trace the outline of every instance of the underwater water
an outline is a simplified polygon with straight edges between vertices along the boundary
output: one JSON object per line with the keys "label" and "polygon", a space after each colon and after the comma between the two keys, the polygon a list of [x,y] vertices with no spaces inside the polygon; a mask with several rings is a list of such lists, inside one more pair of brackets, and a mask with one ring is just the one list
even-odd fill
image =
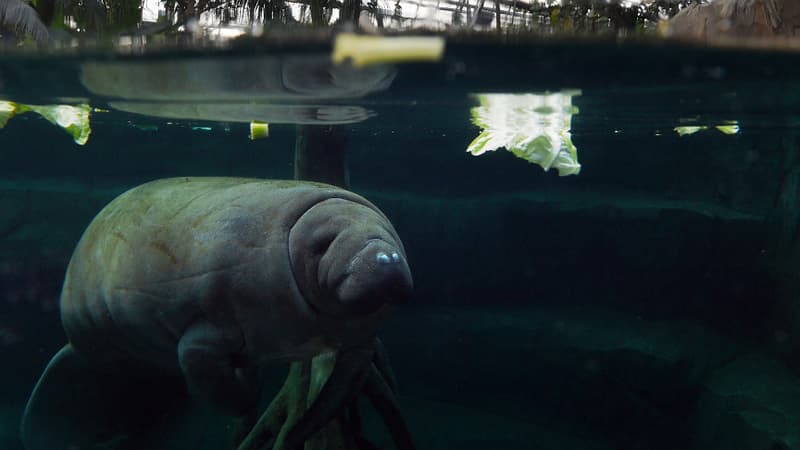
{"label": "underwater water", "polygon": [[[449,42],[439,62],[368,66],[365,70],[329,65],[330,45],[241,48],[225,52],[178,52],[118,57],[97,53],[52,57],[9,56],[0,58],[0,96],[15,108],[0,134],[0,449],[20,450],[19,423],[24,405],[47,362],[67,341],[59,319],[58,298],[71,253],[91,219],[117,195],[144,182],[167,177],[223,176],[292,179],[298,135],[316,127],[330,127],[335,145],[346,150],[350,189],[375,203],[392,222],[403,241],[414,280],[414,300],[398,308],[378,329],[398,378],[400,405],[419,449],[800,449],[800,227],[800,54],[605,42],[496,43],[476,41]],[[179,449],[225,448],[230,420],[202,410],[171,419],[126,448]],[[19,105],[85,105],[92,131],[85,143],[39,114]],[[367,428],[377,443],[391,445],[377,418],[366,415]],[[267,137],[250,139],[252,119],[270,123]],[[493,142],[478,156],[468,152],[482,133]],[[279,388],[285,365],[270,380]]]}

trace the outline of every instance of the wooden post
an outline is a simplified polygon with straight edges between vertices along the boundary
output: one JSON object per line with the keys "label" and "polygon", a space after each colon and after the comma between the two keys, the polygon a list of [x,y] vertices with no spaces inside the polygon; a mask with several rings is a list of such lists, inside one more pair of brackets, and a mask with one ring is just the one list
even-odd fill
{"label": "wooden post", "polygon": [[349,171],[347,165],[347,139],[341,127],[333,126],[297,125],[294,170],[294,178],[298,180],[305,180],[321,182],[331,184],[345,189],[349,189]]}

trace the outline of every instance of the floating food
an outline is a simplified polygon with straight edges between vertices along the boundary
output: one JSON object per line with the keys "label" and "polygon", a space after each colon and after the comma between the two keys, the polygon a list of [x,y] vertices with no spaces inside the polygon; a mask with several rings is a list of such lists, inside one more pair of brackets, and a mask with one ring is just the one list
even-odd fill
{"label": "floating food", "polygon": [[378,64],[412,62],[437,62],[443,57],[445,46],[445,39],[440,36],[411,36],[393,37],[362,35],[347,33],[343,33],[336,36],[332,57],[333,63],[340,64],[349,60],[354,67],[364,67]]}
{"label": "floating food", "polygon": [[250,134],[249,136],[251,140],[261,139],[265,138],[269,136],[269,123],[259,122],[254,121],[250,123]]}
{"label": "floating food", "polygon": [[11,118],[18,114],[29,112],[34,112],[42,116],[51,123],[60,127],[69,133],[77,145],[82,145],[86,144],[91,133],[90,118],[91,107],[87,104],[75,105],[29,105],[6,101],[0,101],[0,128],[3,128]]}
{"label": "floating food", "polygon": [[705,125],[696,125],[678,126],[674,127],[674,131],[680,136],[684,136],[694,134],[698,132],[707,130],[712,127],[722,133],[728,135],[739,134],[740,128],[737,121],[730,121],[725,123],[711,126]]}
{"label": "floating food", "polygon": [[482,128],[481,134],[468,145],[467,151],[476,156],[482,155],[486,152],[504,148],[518,157],[542,167],[546,171],[554,167],[561,176],[580,174],[581,167],[577,157],[577,150],[571,139],[571,117],[579,111],[571,102],[573,96],[580,95],[580,91],[564,91],[566,92],[539,94],[475,94],[481,105],[471,109],[472,123]]}

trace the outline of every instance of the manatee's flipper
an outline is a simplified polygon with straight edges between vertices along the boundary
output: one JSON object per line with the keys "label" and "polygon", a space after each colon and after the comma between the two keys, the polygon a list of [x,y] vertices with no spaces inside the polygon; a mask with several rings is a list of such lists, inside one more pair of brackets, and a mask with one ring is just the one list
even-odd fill
{"label": "manatee's flipper", "polygon": [[80,355],[68,344],[52,358],[34,389],[23,414],[21,429],[21,437],[26,450],[57,450],[93,448],[119,449],[127,439],[164,418],[165,413],[186,399],[177,380],[160,378],[158,383],[120,367],[96,368]]}
{"label": "manatee's flipper", "polygon": [[305,412],[297,421],[286,434],[285,439],[278,443],[282,449],[302,449],[305,441],[339,414],[345,410],[348,404],[354,400],[361,388],[373,355],[373,350],[371,346],[366,346],[341,350],[337,355],[333,370],[318,395]]}
{"label": "manatee's flipper", "polygon": [[255,374],[242,364],[237,364],[236,352],[244,345],[240,334],[227,332],[205,321],[201,321],[191,326],[185,331],[178,344],[178,360],[190,392],[197,398],[204,399],[217,408],[240,417],[255,414],[258,393]]}

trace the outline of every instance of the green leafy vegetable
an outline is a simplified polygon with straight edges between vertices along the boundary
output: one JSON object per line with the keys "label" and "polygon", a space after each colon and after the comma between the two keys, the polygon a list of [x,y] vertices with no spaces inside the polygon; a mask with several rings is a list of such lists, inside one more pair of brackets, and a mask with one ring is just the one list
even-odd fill
{"label": "green leafy vegetable", "polygon": [[577,150],[571,140],[571,117],[579,111],[571,102],[573,96],[580,95],[580,91],[566,91],[557,93],[533,94],[475,94],[481,106],[472,108],[472,123],[482,128],[482,133],[469,144],[467,151],[477,157],[488,151],[504,148],[516,156],[538,165],[546,171],[554,167],[561,176],[578,174],[581,169],[577,156]]}
{"label": "green leafy vegetable", "polygon": [[11,117],[15,115],[17,111],[17,107],[15,103],[6,101],[0,101],[0,128],[3,128]]}
{"label": "green leafy vegetable", "polygon": [[[703,125],[688,125],[686,126],[678,126],[674,127],[674,131],[678,133],[679,136],[691,135],[700,131],[708,130],[711,126]],[[723,134],[730,135],[737,134],[740,130],[740,128],[737,121],[728,121],[721,124],[712,126]]]}
{"label": "green leafy vegetable", "polygon": [[678,126],[673,129],[681,136],[690,135],[709,128],[706,126]]}
{"label": "green leafy vegetable", "polygon": [[75,142],[79,145],[85,145],[91,132],[90,121],[91,108],[88,104],[74,105],[31,105],[19,104],[7,101],[0,101],[0,128],[4,127],[10,118],[17,114],[24,113],[30,111],[37,113],[53,124],[62,128],[70,134]]}

